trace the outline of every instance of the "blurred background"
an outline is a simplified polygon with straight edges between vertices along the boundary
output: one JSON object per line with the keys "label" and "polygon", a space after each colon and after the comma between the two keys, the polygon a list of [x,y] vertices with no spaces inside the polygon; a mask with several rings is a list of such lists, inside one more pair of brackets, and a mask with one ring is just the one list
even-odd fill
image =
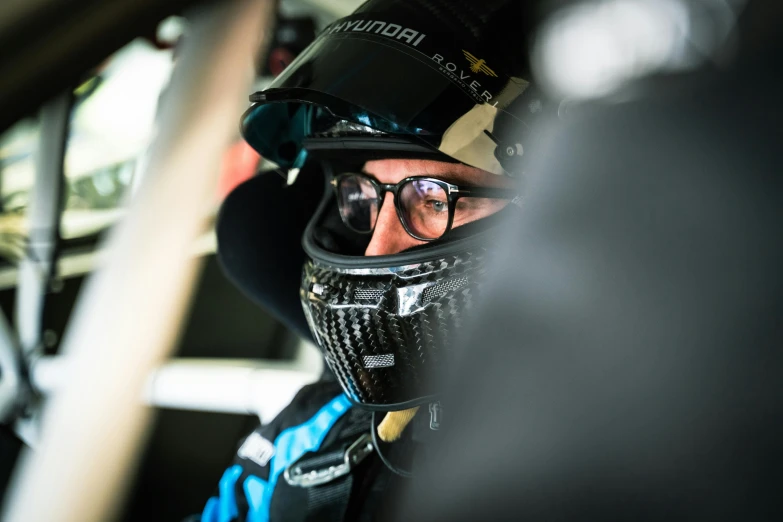
{"label": "blurred background", "polygon": [[[133,196],[155,135],[159,105],[166,102],[167,88],[182,39],[188,37],[189,21],[186,11],[164,18],[152,34],[134,39],[109,56],[78,82],[70,114],[65,159],[65,178],[56,265],[45,304],[42,323],[45,355],[56,355],[80,289],[92,270],[101,262],[101,238],[124,214],[124,209]],[[257,416],[209,413],[159,409],[123,520],[176,521],[201,511],[235,452],[238,441],[258,424]],[[209,226],[193,246],[192,255],[204,259],[204,268],[175,354],[178,358],[262,359],[276,361],[290,361],[302,350],[316,350],[249,300],[224,277],[216,259],[214,228]],[[0,305],[10,321],[14,321],[19,262],[24,256],[29,236],[27,214],[31,204],[41,126],[40,117],[30,115],[12,124],[0,137]],[[269,48],[262,51],[257,66],[256,90],[262,88],[303,50],[326,24],[353,11],[362,2],[358,0],[281,0],[274,22]],[[234,144],[227,150],[211,207],[205,209],[207,222],[213,224],[221,202],[231,189],[268,166],[236,135]],[[0,477],[4,491],[22,443],[9,432],[0,449]]]}

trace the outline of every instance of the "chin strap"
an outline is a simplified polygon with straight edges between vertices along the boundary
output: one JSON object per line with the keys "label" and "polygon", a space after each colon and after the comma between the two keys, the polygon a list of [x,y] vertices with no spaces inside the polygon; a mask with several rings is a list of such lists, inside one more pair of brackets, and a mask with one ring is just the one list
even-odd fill
{"label": "chin strap", "polygon": [[384,442],[389,443],[395,442],[401,438],[403,432],[413,419],[420,408],[417,407],[412,409],[387,413],[377,430],[379,438]]}
{"label": "chin strap", "polygon": [[[383,444],[378,437],[379,428],[376,428],[376,412],[372,412],[371,432],[372,442],[378,456],[384,465],[391,471],[397,475],[406,478],[411,478],[414,474],[410,471],[401,469],[392,464],[385,456],[382,449],[381,444]],[[400,431],[400,436],[403,431]],[[411,416],[411,420],[413,416],[415,413]]]}
{"label": "chin strap", "polygon": [[[398,441],[407,427],[419,411],[419,407],[407,410],[387,413],[381,423],[376,428],[376,412],[372,412],[371,431],[371,440],[378,456],[385,466],[394,473],[405,478],[413,477],[413,472],[396,467],[386,458],[382,446]],[[442,414],[441,402],[437,401],[429,404],[430,420],[429,429],[433,431],[439,431]]]}

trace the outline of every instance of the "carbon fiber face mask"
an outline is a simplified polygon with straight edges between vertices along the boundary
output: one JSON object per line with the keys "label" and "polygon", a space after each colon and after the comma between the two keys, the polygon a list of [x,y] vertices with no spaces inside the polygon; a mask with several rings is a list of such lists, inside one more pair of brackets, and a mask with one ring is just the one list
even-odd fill
{"label": "carbon fiber face mask", "polygon": [[[349,230],[342,221],[334,192],[330,185],[304,234],[302,246],[309,259],[304,268],[300,289],[300,296],[310,329],[324,355],[327,364],[352,402],[364,408],[376,411],[399,411],[438,401],[438,378],[454,360],[462,329],[468,322],[471,311],[480,299],[495,242],[501,238],[504,221],[518,212],[517,202],[487,217],[456,227],[442,238],[399,253],[381,256],[363,256],[372,236]],[[328,180],[345,159],[321,161]],[[440,155],[405,150],[402,157],[443,160]],[[349,159],[363,164],[367,158],[355,152]]]}
{"label": "carbon fiber face mask", "polygon": [[311,261],[306,264],[302,281],[301,298],[310,327],[323,351],[327,362],[351,400],[369,409],[384,411],[398,410],[433,401],[436,391],[433,387],[433,373],[449,360],[451,351],[476,299],[485,273],[487,248],[478,247],[434,260],[394,267],[376,268],[339,268],[321,261]]}

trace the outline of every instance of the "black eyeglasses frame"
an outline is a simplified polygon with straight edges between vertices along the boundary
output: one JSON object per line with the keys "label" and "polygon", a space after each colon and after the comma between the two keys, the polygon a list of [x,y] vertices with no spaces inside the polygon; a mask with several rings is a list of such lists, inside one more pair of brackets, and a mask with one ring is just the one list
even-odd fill
{"label": "black eyeglasses frame", "polygon": [[[382,206],[387,192],[392,193],[398,218],[406,232],[414,239],[425,242],[435,241],[442,238],[452,230],[458,200],[465,197],[470,197],[515,200],[519,197],[519,192],[515,190],[491,187],[483,187],[455,185],[439,179],[425,176],[413,176],[406,178],[395,184],[385,184],[380,182],[372,176],[365,173],[346,172],[332,177],[330,183],[334,189],[338,204],[340,200],[339,188],[342,181],[350,177],[360,177],[369,181],[379,195],[380,206]],[[445,231],[438,238],[423,238],[412,231],[404,218],[404,210],[398,196],[400,190],[406,185],[416,181],[426,181],[437,185],[445,191],[448,201],[448,223]],[[371,234],[375,227],[368,231],[357,230],[343,219],[343,223],[351,230],[360,234]]]}

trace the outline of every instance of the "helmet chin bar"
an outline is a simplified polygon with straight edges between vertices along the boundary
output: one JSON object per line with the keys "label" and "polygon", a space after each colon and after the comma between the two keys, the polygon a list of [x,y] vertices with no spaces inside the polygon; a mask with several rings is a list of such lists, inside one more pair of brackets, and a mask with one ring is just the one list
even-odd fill
{"label": "helmet chin bar", "polygon": [[397,411],[436,401],[435,375],[448,363],[462,327],[481,292],[481,285],[486,275],[486,259],[489,251],[484,248],[411,265],[382,268],[341,269],[318,261],[310,261],[305,265],[300,294],[306,317],[316,340],[323,351],[327,363],[337,377],[349,399],[359,406],[376,411]]}

